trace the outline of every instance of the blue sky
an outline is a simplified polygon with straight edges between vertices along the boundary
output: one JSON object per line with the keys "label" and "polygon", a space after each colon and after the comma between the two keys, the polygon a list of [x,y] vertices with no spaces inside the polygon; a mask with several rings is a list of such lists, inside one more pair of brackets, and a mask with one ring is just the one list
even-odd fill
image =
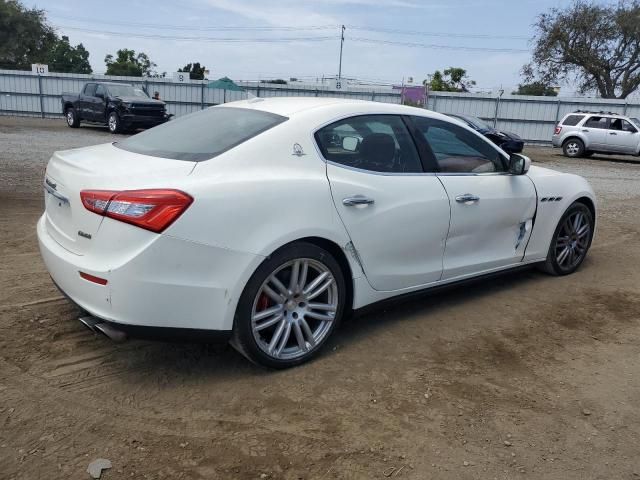
{"label": "blue sky", "polygon": [[[186,63],[199,61],[211,70],[210,79],[228,75],[235,79],[252,79],[302,77],[314,78],[338,73],[339,25],[347,25],[343,59],[343,76],[397,83],[410,76],[418,82],[437,69],[458,66],[465,67],[480,89],[513,88],[520,80],[519,69],[528,61],[532,26],[537,15],[550,8],[570,4],[564,0],[429,0],[317,0],[309,2],[298,0],[213,0],[151,1],[39,0],[39,2],[25,1],[26,5],[45,9],[51,22],[75,44],[82,42],[90,52],[90,60],[95,73],[105,72],[104,56],[124,47],[146,52],[158,65],[158,71],[174,72]],[[355,38],[433,45],[511,50],[503,52],[480,50],[464,50],[366,43]],[[156,36],[250,39],[278,39],[277,43],[250,42],[228,43],[158,38]],[[385,32],[354,29],[349,26],[365,27]],[[310,37],[330,37],[324,40],[304,40]],[[435,35],[406,34],[407,30]],[[137,38],[129,34],[144,35],[153,38]],[[183,29],[191,25],[198,30]],[[289,42],[292,37],[304,39]]]}

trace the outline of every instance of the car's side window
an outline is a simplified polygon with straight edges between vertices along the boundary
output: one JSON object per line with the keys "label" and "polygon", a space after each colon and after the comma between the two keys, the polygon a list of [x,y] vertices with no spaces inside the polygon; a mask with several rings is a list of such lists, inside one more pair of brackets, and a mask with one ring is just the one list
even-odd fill
{"label": "car's side window", "polygon": [[608,129],[609,121],[608,117],[592,116],[585,122],[584,127],[588,128],[603,129]]}
{"label": "car's side window", "polygon": [[314,136],[325,159],[342,165],[376,172],[393,173],[417,173],[422,172],[422,167],[416,147],[410,134],[401,117],[394,115],[361,115],[343,119],[322,128]]}
{"label": "car's side window", "polygon": [[104,86],[102,85],[98,85],[95,93],[96,97],[98,94],[103,94],[101,95],[106,96],[106,90]]}
{"label": "car's side window", "polygon": [[87,96],[94,96],[95,94],[97,85],[94,83],[88,83],[85,87],[84,91],[84,95]]}
{"label": "car's side window", "polygon": [[629,122],[625,120],[623,120],[623,124],[622,128],[623,130],[628,132],[635,133],[638,131],[636,127],[632,124]]}
{"label": "car's side window", "polygon": [[440,120],[424,117],[412,117],[417,129],[423,136],[432,152],[440,172],[455,173],[479,173],[502,172],[506,171],[506,160],[493,146],[475,134],[457,125]]}
{"label": "car's side window", "polygon": [[609,129],[619,131],[635,132],[637,131],[635,127],[631,125],[628,121],[619,118],[617,119],[612,119],[610,125]]}
{"label": "car's side window", "polygon": [[562,125],[567,126],[576,126],[584,117],[584,115],[570,115],[566,117],[562,123]]}

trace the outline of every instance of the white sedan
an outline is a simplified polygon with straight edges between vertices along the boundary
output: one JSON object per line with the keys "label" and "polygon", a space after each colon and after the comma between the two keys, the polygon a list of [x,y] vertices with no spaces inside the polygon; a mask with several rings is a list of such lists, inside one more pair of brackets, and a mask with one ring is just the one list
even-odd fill
{"label": "white sedan", "polygon": [[53,153],[44,178],[46,209],[37,226],[41,254],[56,285],[85,312],[83,322],[115,339],[128,334],[223,336],[252,361],[274,368],[290,367],[314,357],[349,311],[392,297],[535,263],[554,276],[573,273],[585,259],[595,230],[596,202],[592,189],[583,178],[530,165],[528,157],[503,152],[488,140],[452,118],[425,110],[389,104],[326,98],[258,98],[208,108],[115,143]]}

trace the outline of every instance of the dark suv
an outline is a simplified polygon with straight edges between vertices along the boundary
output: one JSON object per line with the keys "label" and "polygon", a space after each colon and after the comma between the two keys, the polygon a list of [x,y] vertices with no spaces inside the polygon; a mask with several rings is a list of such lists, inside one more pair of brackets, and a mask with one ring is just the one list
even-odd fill
{"label": "dark suv", "polygon": [[81,121],[107,125],[112,133],[117,133],[138,128],[148,128],[166,122],[170,117],[166,111],[166,104],[162,101],[149,98],[144,91],[129,84],[101,82],[87,82],[79,95],[62,93],[62,109],[69,126],[75,128],[79,126]]}

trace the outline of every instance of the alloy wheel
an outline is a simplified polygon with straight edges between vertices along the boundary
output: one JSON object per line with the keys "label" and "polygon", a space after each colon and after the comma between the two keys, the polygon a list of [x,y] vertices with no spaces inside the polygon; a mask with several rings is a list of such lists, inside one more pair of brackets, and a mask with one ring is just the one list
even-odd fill
{"label": "alloy wheel", "polygon": [[114,113],[109,116],[108,123],[109,130],[112,132],[115,132],[117,128],[117,119]]}
{"label": "alloy wheel", "polygon": [[67,122],[69,126],[72,126],[74,123],[74,115],[72,110],[68,110],[66,116]]}
{"label": "alloy wheel", "polygon": [[568,142],[566,149],[567,153],[571,156],[577,156],[580,151],[580,146],[575,142],[570,142],[569,144]]}
{"label": "alloy wheel", "polygon": [[336,316],[339,298],[337,282],[328,267],[318,260],[307,258],[301,258],[286,262],[270,274],[258,290],[253,303],[251,314],[251,330],[258,347],[270,357],[280,360],[289,360],[303,357],[320,345],[330,332]]}
{"label": "alloy wheel", "polygon": [[559,230],[555,245],[555,253],[558,266],[564,270],[572,269],[582,261],[587,252],[589,245],[591,230],[591,224],[584,212],[578,210],[569,215],[565,220]]}

